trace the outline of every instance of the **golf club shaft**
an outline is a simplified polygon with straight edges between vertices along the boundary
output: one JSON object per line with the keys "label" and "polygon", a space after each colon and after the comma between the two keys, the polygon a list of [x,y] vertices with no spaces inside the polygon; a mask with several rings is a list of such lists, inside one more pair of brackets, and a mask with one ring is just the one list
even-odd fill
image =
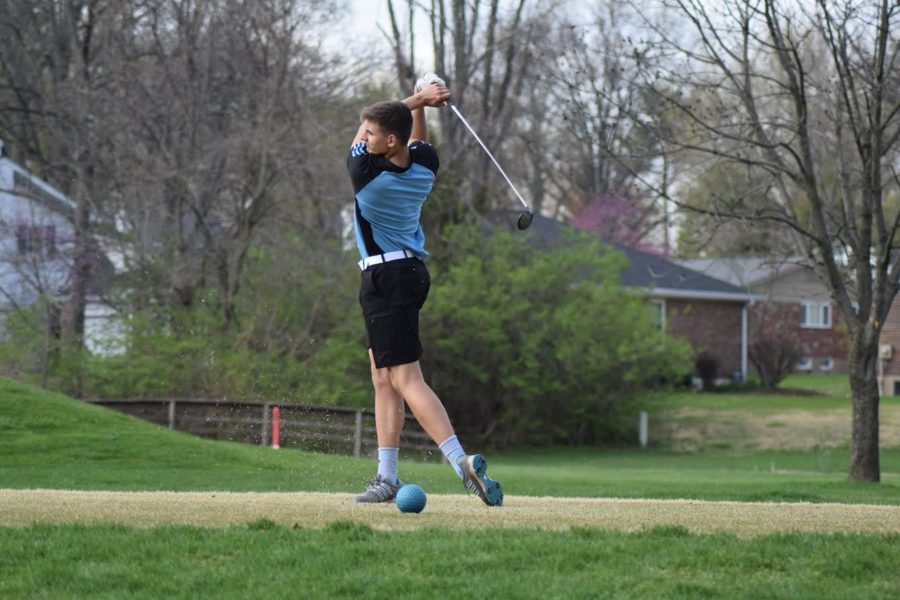
{"label": "golf club shaft", "polygon": [[453,103],[447,102],[448,105],[451,109],[459,118],[465,126],[482,147],[489,157],[491,159],[519,200],[526,209],[529,209],[529,207],[495,158],[462,114]]}

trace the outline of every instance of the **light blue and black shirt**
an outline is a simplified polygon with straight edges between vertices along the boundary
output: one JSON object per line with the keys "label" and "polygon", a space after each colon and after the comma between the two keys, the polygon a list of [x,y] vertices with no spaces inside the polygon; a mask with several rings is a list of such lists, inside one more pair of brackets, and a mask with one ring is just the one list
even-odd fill
{"label": "light blue and black shirt", "polygon": [[347,163],[355,194],[355,236],[361,258],[406,249],[422,260],[429,255],[424,249],[425,239],[420,222],[421,208],[432,189],[439,166],[439,159],[433,147],[426,142],[417,141],[409,146],[411,161],[407,168],[398,167],[382,155],[368,154],[366,142],[355,143],[351,148]]}

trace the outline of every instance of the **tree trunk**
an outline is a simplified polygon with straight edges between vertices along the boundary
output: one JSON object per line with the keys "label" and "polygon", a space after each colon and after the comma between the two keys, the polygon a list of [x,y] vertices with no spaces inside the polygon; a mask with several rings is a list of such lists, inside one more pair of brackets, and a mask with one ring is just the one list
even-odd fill
{"label": "tree trunk", "polygon": [[83,342],[87,290],[91,264],[89,255],[90,249],[88,228],[90,212],[85,200],[78,200],[75,217],[73,266],[71,271],[69,296],[63,311],[61,321],[61,338],[65,349],[75,348],[79,350]]}
{"label": "tree trunk", "polygon": [[70,393],[76,397],[83,397],[83,381],[80,360],[80,355],[84,347],[85,314],[89,278],[91,269],[89,219],[90,221],[90,210],[84,198],[78,198],[75,216],[73,265],[71,270],[69,296],[61,315],[61,352],[64,357],[75,360],[74,365],[72,386]]}
{"label": "tree trunk", "polygon": [[868,323],[859,328],[858,333],[852,339],[848,365],[851,385],[853,413],[850,468],[848,476],[850,480],[871,482],[876,483],[880,481],[879,439],[879,393],[876,375],[876,365],[878,358],[878,333],[872,325]]}

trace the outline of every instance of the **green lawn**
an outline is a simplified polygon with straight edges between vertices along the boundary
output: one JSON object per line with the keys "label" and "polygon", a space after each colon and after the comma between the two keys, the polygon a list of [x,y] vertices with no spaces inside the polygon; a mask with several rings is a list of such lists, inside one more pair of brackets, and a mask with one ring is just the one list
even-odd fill
{"label": "green lawn", "polygon": [[[817,412],[843,409],[850,411],[851,399],[848,376],[839,374],[828,375],[822,374],[795,374],[787,377],[774,393],[765,393],[761,391],[704,393],[694,390],[648,394],[644,402],[653,409],[664,408],[682,408],[720,410],[737,410],[757,412],[763,412],[775,410],[799,410]],[[900,396],[886,396],[880,399],[881,407],[900,407]],[[817,395],[798,395],[794,390],[805,390]]]}
{"label": "green lawn", "polygon": [[819,374],[793,374],[786,377],[779,387],[787,389],[803,389],[815,391],[831,396],[850,397],[850,388],[849,379],[846,374]]}
{"label": "green lawn", "polygon": [[[779,410],[829,411],[839,409],[850,409],[850,394],[849,381],[846,375],[796,374],[787,377],[780,386],[781,392],[777,390],[771,394],[760,391],[703,393],[694,390],[653,394],[648,394],[645,400],[648,406],[654,408],[683,408],[721,410],[742,410],[760,412]],[[888,396],[881,399],[882,406],[900,407],[900,397]],[[793,390],[806,390],[817,395],[799,395]]]}
{"label": "green lawn", "polygon": [[[324,529],[288,528],[264,520],[240,527],[210,528],[171,526],[142,529],[120,525],[36,524],[29,527],[0,527],[0,597],[315,597],[432,598],[481,597],[552,598],[653,597],[678,598],[883,598],[900,595],[897,574],[900,570],[897,535],[834,535],[789,533],[740,538],[730,534],[694,534],[673,526],[633,533],[593,529],[545,530],[538,529],[374,531],[364,524],[336,521]],[[0,487],[103,490],[356,491],[374,471],[374,461],[210,441],[175,432],[108,410],[7,380],[0,380]],[[883,452],[884,480],[878,485],[845,482],[848,450],[677,453],[654,451],[554,449],[510,451],[490,456],[491,470],[511,495],[767,500],[900,504],[900,449]],[[429,493],[462,491],[447,465],[403,461],[402,476],[423,485]]]}
{"label": "green lawn", "polygon": [[261,520],[247,526],[216,529],[171,526],[143,530],[113,525],[83,526],[36,525],[21,529],[0,528],[0,597],[161,598],[542,598],[687,598],[882,599],[898,596],[899,536],[783,534],[741,539],[729,534],[694,535],[674,526],[633,533],[583,529],[564,531],[518,530],[377,532],[364,525],[338,521],[322,530],[290,529]]}
{"label": "green lawn", "polygon": [[[355,492],[373,475],[374,461],[205,440],[159,427],[123,414],[18,383],[0,380],[0,487],[114,490],[143,490],[314,491]],[[711,451],[698,453],[628,450],[546,449],[488,455],[493,476],[501,480],[508,494],[558,496],[680,498],[735,500],[802,500],[832,502],[900,503],[900,449],[883,451],[883,482],[878,486],[845,482],[849,451],[840,448],[798,452],[773,451],[746,453]],[[410,461],[401,462],[401,478],[419,483],[431,493],[459,493],[460,485],[448,466]]]}

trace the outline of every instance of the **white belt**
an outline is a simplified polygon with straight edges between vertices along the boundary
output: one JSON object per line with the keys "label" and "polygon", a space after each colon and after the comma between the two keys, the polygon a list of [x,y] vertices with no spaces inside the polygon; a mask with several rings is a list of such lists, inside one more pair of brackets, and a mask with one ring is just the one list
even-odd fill
{"label": "white belt", "polygon": [[371,256],[364,259],[360,260],[358,264],[361,270],[364,270],[368,267],[374,265],[407,258],[414,258],[415,254],[408,250],[403,250],[390,252]]}

